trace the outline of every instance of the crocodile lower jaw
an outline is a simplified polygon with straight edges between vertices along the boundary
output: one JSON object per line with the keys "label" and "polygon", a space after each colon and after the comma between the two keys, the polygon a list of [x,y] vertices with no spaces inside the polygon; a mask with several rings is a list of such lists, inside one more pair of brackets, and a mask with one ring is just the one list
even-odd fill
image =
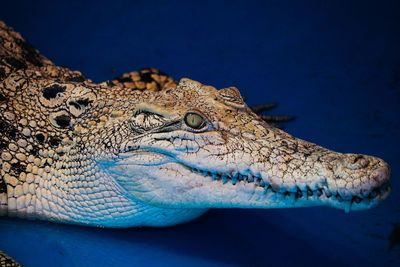
{"label": "crocodile lower jaw", "polygon": [[[246,172],[234,171],[224,173],[215,171],[201,169],[191,166],[185,162],[177,161],[173,156],[166,153],[167,152],[142,149],[138,149],[119,153],[116,165],[134,165],[144,167],[149,167],[162,166],[170,163],[177,164],[187,171],[187,175],[191,172],[196,178],[207,179],[207,183],[212,183],[216,186],[221,185],[230,190],[243,188],[251,194],[261,194],[264,199],[268,202],[268,208],[281,207],[329,206],[345,210],[346,211],[367,209],[377,204],[388,196],[391,190],[390,185],[387,183],[371,189],[363,194],[342,194],[336,191],[331,190],[325,186],[316,187],[296,185],[290,188],[270,183],[265,179],[251,173]],[[253,206],[263,208],[262,202]],[[241,205],[235,205],[231,207],[241,207]]]}
{"label": "crocodile lower jaw", "polygon": [[314,206],[310,203],[315,201],[315,206],[320,205],[327,205],[342,209],[348,212],[351,210],[360,210],[370,208],[386,198],[391,193],[391,187],[389,183],[374,188],[364,195],[352,195],[342,196],[340,193],[331,191],[325,187],[311,189],[308,185],[304,190],[297,186],[293,188],[286,188],[282,187],[278,188],[270,184],[259,177],[251,174],[242,175],[239,172],[232,175],[224,173],[219,173],[193,168],[183,165],[192,172],[215,181],[219,181],[223,184],[240,185],[245,186],[251,184],[253,184],[255,188],[262,188],[265,195],[273,195],[281,199],[286,199],[293,207],[301,206],[301,203],[309,203],[304,206]]}

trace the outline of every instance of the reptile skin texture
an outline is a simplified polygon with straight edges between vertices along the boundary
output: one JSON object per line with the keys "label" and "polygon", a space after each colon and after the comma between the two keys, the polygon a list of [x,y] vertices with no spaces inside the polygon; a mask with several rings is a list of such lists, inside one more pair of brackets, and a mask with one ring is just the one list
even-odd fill
{"label": "reptile skin texture", "polygon": [[[348,211],[365,209],[376,205],[390,194],[389,167],[382,159],[366,155],[338,153],[289,135],[266,121],[246,105],[237,87],[219,89],[185,78],[178,81],[155,69],[146,69],[125,74],[114,80],[96,84],[79,72],[56,66],[31,46],[11,28],[0,21],[0,215],[103,227],[168,226],[195,219],[211,208],[274,208],[320,206],[330,206]],[[0,252],[0,266],[19,266],[4,254]]]}

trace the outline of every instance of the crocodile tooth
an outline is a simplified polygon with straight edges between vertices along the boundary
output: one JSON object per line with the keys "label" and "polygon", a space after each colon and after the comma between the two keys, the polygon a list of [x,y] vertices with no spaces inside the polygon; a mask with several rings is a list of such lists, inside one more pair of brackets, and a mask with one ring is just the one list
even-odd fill
{"label": "crocodile tooth", "polygon": [[297,198],[296,197],[296,193],[292,192],[289,192],[288,199],[290,203],[295,203]]}
{"label": "crocodile tooth", "polygon": [[237,179],[236,176],[234,176],[230,179],[232,180],[232,184],[235,185],[237,183]]}
{"label": "crocodile tooth", "polygon": [[317,189],[316,191],[317,197],[319,197],[323,194],[323,190],[321,189]]}
{"label": "crocodile tooth", "polygon": [[307,189],[307,196],[313,196],[313,192],[308,186]]}
{"label": "crocodile tooth", "polygon": [[303,192],[299,189],[301,188],[297,188],[297,190],[295,194],[296,198],[300,198],[303,197]]}
{"label": "crocodile tooth", "polygon": [[336,197],[336,198],[339,202],[343,202],[344,200],[340,194],[338,192],[335,197]]}
{"label": "crocodile tooth", "polygon": [[344,206],[345,210],[345,213],[349,213],[351,209],[352,203],[354,202],[350,201],[347,201],[349,202],[345,203],[345,208]]}
{"label": "crocodile tooth", "polygon": [[327,198],[330,198],[332,196],[332,192],[328,191],[330,190],[325,190],[325,194]]}
{"label": "crocodile tooth", "polygon": [[254,177],[250,174],[246,177],[248,177],[248,182],[254,182]]}

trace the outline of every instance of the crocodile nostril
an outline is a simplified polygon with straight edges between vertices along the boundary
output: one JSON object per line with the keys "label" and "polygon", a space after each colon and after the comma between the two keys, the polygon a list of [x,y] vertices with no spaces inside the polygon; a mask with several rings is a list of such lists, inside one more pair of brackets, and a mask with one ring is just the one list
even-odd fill
{"label": "crocodile nostril", "polygon": [[352,170],[355,170],[367,167],[369,165],[369,161],[367,157],[363,155],[352,154],[348,154],[346,159],[345,160],[345,167]]}

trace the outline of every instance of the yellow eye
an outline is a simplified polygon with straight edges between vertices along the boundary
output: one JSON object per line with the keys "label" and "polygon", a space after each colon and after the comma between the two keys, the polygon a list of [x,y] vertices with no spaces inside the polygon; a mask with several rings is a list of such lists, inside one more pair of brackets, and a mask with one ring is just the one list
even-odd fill
{"label": "yellow eye", "polygon": [[186,124],[190,127],[194,129],[200,129],[204,126],[205,122],[203,118],[199,115],[194,113],[189,113],[185,116],[184,120]]}

